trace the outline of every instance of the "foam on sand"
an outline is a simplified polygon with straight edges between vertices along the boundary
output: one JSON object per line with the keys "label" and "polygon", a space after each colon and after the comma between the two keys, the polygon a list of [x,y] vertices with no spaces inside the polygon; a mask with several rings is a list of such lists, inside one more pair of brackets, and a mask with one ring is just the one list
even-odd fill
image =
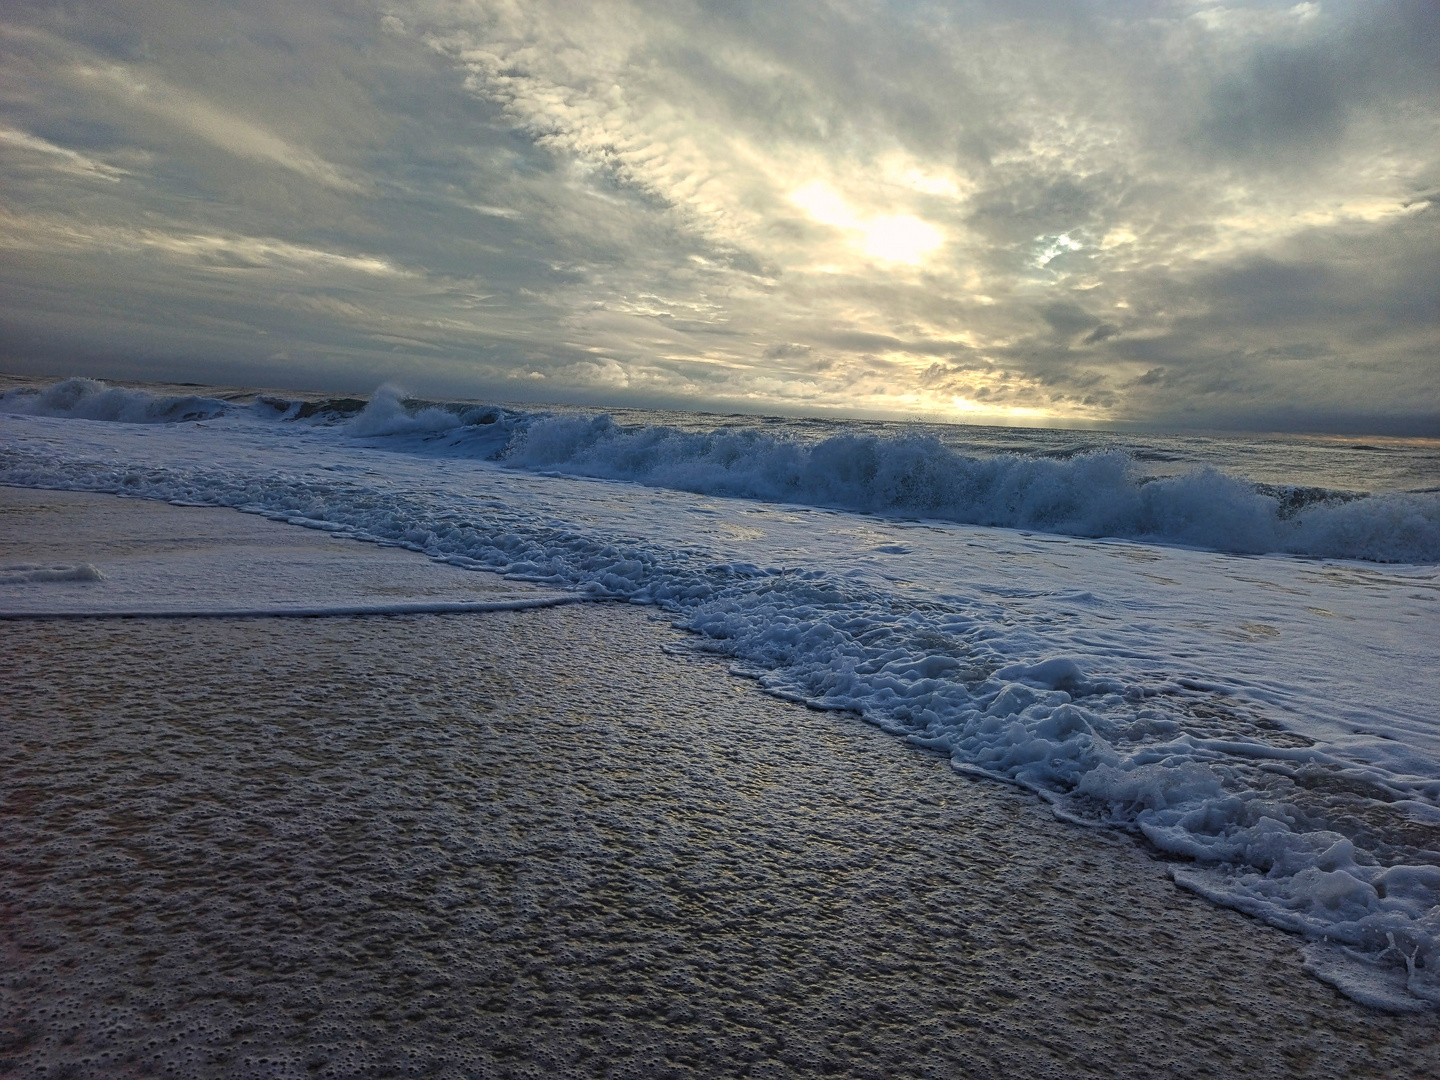
{"label": "foam on sand", "polygon": [[105,576],[90,563],[68,564],[45,566],[27,563],[0,565],[0,585],[13,585],[52,582],[96,582],[105,580]]}
{"label": "foam on sand", "polygon": [[684,637],[632,606],[585,606],[474,618],[6,624],[0,669],[14,736],[0,743],[0,879],[7,947],[0,991],[0,1074],[275,1076],[503,1076],[886,1077],[1435,1076],[1440,1067],[1433,1017],[1376,1015],[1302,975],[1296,940],[1176,890],[1138,844],[1057,823],[1023,793],[953,777],[945,764],[856,721],[770,701],[712,660],[674,649]]}

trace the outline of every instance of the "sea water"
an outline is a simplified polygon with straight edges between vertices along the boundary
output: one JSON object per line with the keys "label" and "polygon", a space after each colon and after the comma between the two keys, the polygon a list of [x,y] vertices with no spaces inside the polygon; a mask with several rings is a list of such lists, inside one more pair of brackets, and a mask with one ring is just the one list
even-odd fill
{"label": "sea water", "polygon": [[[463,568],[486,569],[598,600],[653,604],[771,693],[821,709],[854,712],[899,737],[948,755],[955,767],[1030,789],[1068,821],[1138,833],[1172,859],[1178,884],[1307,938],[1311,970],[1361,1002],[1401,1010],[1440,1004],[1440,444],[1433,441],[1070,432],[421,402],[384,387],[367,402],[266,394],[165,393],[73,380],[0,394],[0,482],[226,506],[365,540],[404,545]],[[62,576],[12,587],[83,590],[86,581]]]}

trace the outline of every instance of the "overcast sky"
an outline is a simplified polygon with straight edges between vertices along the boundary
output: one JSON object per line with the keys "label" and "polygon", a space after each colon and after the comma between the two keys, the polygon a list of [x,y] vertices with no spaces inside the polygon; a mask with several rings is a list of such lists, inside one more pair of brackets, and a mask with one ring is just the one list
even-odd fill
{"label": "overcast sky", "polygon": [[430,395],[1016,422],[1059,420],[1440,434],[1440,4],[1432,0],[1224,4],[1186,0],[806,0],[491,0],[24,3],[0,6],[0,370],[367,390],[386,378]]}

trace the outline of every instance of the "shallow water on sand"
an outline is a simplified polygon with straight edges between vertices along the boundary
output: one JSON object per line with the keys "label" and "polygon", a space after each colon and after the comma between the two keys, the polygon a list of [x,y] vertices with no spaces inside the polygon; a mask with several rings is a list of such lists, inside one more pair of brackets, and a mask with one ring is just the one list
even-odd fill
{"label": "shallow water on sand", "polygon": [[1183,892],[1131,841],[1055,822],[1027,796],[967,778],[862,722],[774,701],[712,661],[664,652],[681,635],[630,605],[591,605],[524,612],[299,620],[114,620],[1,623],[0,896],[5,912],[0,1072],[7,1075],[380,1076],[1228,1076],[1413,1075],[1440,1070],[1434,1018],[1384,1016],[1358,1007],[1302,973],[1296,940]]}
{"label": "shallow water on sand", "polygon": [[530,606],[575,599],[487,573],[457,573],[453,567],[327,533],[293,527],[253,515],[89,493],[0,487],[0,620],[11,617],[146,614],[182,615],[367,613]]}

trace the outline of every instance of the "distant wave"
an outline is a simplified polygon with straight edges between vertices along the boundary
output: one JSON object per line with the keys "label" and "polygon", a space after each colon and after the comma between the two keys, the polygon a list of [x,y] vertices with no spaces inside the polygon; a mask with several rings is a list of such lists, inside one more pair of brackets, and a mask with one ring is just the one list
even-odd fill
{"label": "distant wave", "polygon": [[497,459],[512,467],[620,480],[690,492],[1065,534],[1170,543],[1244,554],[1280,553],[1401,563],[1440,563],[1440,495],[1431,492],[1366,495],[1308,487],[1260,485],[1207,468],[1157,480],[1143,475],[1124,451],[1083,452],[1063,459],[1013,453],[977,458],[946,447],[934,438],[842,433],[816,442],[746,428],[694,433],[667,426],[620,426],[608,415],[553,415],[409,404],[387,386],[347,426],[351,435],[377,438],[409,452]]}
{"label": "distant wave", "polygon": [[347,423],[348,433],[357,436],[429,435],[466,428],[486,427],[505,420],[508,415],[504,409],[491,405],[415,403],[409,406],[400,389],[387,383],[378,389],[361,412]]}
{"label": "distant wave", "polygon": [[22,387],[0,393],[0,412],[87,420],[153,424],[213,419],[226,413],[231,407],[226,401],[194,395],[167,396],[153,394],[143,390],[109,386],[103,382],[86,378],[72,378],[42,389]]}
{"label": "distant wave", "polygon": [[1083,453],[1064,460],[1009,454],[980,458],[961,454],[928,437],[896,438],[841,434],[810,445],[752,430],[692,434],[665,428],[622,429],[602,415],[594,418],[549,418],[532,424],[506,461],[532,469],[554,469],[700,493],[802,503],[1082,536],[1104,536],[1181,544],[1237,553],[1283,553],[1392,562],[1440,562],[1440,499],[1432,494],[1393,494],[1359,497],[1347,493],[1257,486],[1208,468],[1156,480],[1139,475],[1128,455],[1117,451]]}
{"label": "distant wave", "polygon": [[361,411],[346,421],[344,429],[348,435],[357,438],[379,439],[389,448],[437,456],[477,458],[483,460],[495,460],[505,455],[529,426],[545,416],[489,405],[422,402],[406,399],[397,387],[387,384],[379,388]]}

